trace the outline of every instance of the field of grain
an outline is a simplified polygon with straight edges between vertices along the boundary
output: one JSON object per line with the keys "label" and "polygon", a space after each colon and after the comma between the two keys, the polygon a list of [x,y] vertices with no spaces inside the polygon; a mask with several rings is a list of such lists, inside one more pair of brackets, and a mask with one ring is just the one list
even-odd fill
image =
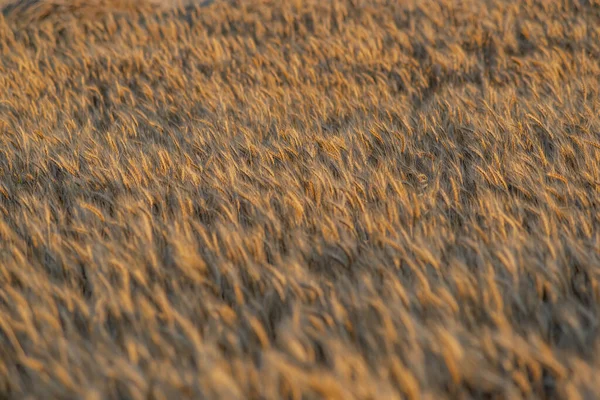
{"label": "field of grain", "polygon": [[375,0],[217,1],[171,8],[158,4],[114,0],[68,1],[32,0],[5,6],[0,17],[0,398],[115,399],[289,399],[598,398],[600,389],[600,2],[592,0],[477,1],[473,0]]}

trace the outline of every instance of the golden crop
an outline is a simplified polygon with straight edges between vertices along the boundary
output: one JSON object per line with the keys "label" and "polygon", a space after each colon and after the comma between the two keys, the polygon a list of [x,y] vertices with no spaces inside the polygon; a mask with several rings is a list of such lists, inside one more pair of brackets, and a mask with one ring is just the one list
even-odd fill
{"label": "golden crop", "polygon": [[137,2],[38,0],[5,7],[0,20],[0,398],[247,399],[543,398],[588,399],[600,396],[600,7],[598,0],[373,0],[217,1],[171,8]]}

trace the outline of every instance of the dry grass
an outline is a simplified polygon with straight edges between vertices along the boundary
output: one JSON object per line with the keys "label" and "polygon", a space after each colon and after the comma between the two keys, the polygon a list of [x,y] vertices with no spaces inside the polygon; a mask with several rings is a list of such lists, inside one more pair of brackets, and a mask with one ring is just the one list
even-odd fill
{"label": "dry grass", "polygon": [[359,0],[239,1],[167,11],[118,2],[42,3],[6,8],[0,23],[0,398],[217,398],[232,399],[555,398],[586,399],[600,396],[600,5],[591,1]]}

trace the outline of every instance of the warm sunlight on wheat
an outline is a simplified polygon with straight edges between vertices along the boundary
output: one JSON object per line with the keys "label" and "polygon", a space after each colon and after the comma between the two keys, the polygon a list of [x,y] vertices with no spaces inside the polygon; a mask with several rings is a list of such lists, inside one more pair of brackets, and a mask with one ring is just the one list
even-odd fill
{"label": "warm sunlight on wheat", "polygon": [[132,1],[30,1],[6,6],[0,18],[0,398],[283,399],[598,398],[600,394],[600,6],[595,0],[476,1],[472,0],[375,0],[217,1],[174,8]]}

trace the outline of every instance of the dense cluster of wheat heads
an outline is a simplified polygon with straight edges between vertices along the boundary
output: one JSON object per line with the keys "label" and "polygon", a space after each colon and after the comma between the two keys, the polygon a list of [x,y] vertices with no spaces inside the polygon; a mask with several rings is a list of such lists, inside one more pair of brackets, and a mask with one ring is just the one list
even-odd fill
{"label": "dense cluster of wheat heads", "polygon": [[247,399],[552,398],[586,399],[600,396],[600,8],[594,1],[360,0],[256,1],[218,2],[166,11],[106,2],[47,3],[43,0],[6,8],[0,19],[0,398]]}

